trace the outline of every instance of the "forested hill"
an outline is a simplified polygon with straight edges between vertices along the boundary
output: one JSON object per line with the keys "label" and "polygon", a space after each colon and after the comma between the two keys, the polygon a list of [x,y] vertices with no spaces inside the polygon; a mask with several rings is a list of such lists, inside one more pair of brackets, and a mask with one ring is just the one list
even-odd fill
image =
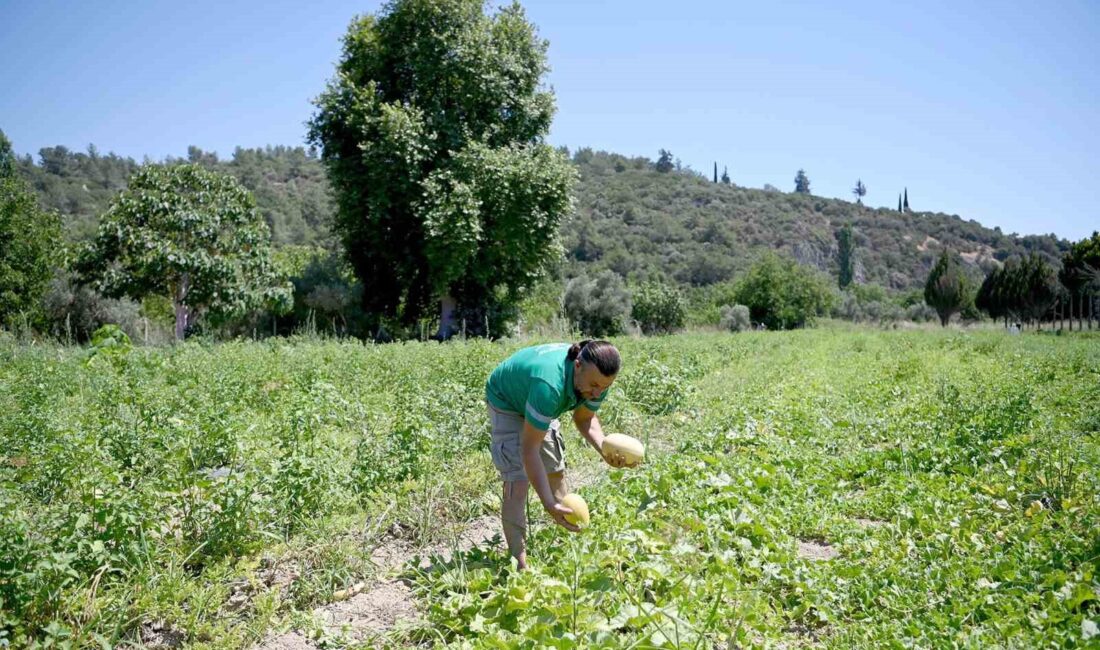
{"label": "forested hill", "polygon": [[[1013,236],[952,215],[865,208],[852,202],[781,191],[752,189],[717,183],[690,171],[657,171],[652,160],[581,149],[572,156],[580,173],[576,214],[565,224],[563,236],[568,258],[587,268],[609,268],[632,280],[659,274],[695,286],[727,280],[745,268],[759,249],[780,249],[804,263],[834,274],[836,267],[836,229],[850,221],[857,246],[856,279],[898,289],[921,287],[932,263],[944,245],[956,249],[975,270],[1012,256],[1039,250],[1055,265],[1069,243],[1049,235]],[[334,207],[321,162],[303,147],[268,147],[261,149],[237,149],[228,161],[192,146],[186,159],[232,174],[253,192],[278,244],[332,245],[326,225]],[[93,235],[97,219],[139,164],[130,158],[99,154],[93,146],[85,153],[56,147],[41,149],[38,162],[24,155],[19,167],[38,193],[42,204],[63,214],[66,236],[75,242]]]}
{"label": "forested hill", "polygon": [[977,270],[1013,256],[1035,251],[1043,253],[1056,268],[1070,243],[1050,235],[1012,236],[953,215],[866,208],[853,202],[788,192],[744,188],[712,181],[692,172],[657,172],[651,160],[581,149],[572,156],[582,175],[577,191],[577,213],[562,233],[571,258],[633,277],[663,272],[685,284],[704,285],[722,281],[745,269],[758,249],[780,249],[805,264],[836,274],[837,229],[850,221],[856,243],[856,280],[898,289],[922,287],[936,257],[945,245],[960,252],[964,260]]}
{"label": "forested hill", "polygon": [[[271,228],[276,244],[324,244],[328,238],[328,224],[334,205],[323,167],[317,157],[303,147],[269,146],[261,149],[236,148],[230,160],[219,160],[215,154],[190,146],[186,160],[231,174],[254,194],[258,206]],[[100,155],[93,145],[85,152],[76,152],[60,146],[41,149],[37,163],[28,155],[20,159],[19,169],[36,191],[43,207],[56,210],[63,215],[64,232],[68,241],[81,241],[94,235],[99,217],[118,191],[125,188],[130,175],[139,167],[139,162],[112,154]]]}

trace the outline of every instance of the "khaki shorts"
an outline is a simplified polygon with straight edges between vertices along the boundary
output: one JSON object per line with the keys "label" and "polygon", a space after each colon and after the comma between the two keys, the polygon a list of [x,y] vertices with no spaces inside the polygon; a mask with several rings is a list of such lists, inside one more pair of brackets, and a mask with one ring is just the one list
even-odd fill
{"label": "khaki shorts", "polygon": [[[491,457],[503,481],[509,482],[528,479],[522,463],[521,452],[521,436],[525,419],[517,413],[501,410],[487,402],[489,416],[492,428],[491,445]],[[540,448],[540,457],[548,474],[562,472],[566,466],[564,456],[565,448],[560,429],[560,420],[554,419],[550,424]]]}

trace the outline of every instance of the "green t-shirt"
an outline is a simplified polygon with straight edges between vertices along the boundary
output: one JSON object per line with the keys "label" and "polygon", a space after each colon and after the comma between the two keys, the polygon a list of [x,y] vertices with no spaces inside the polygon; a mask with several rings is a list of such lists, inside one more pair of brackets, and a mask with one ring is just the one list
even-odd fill
{"label": "green t-shirt", "polygon": [[607,394],[606,390],[595,400],[585,400],[576,394],[573,383],[573,363],[565,359],[570,347],[569,343],[536,345],[519,350],[495,368],[486,383],[486,398],[494,406],[500,410],[523,414],[526,421],[540,431],[547,431],[552,420],[582,404],[594,412],[598,410]]}

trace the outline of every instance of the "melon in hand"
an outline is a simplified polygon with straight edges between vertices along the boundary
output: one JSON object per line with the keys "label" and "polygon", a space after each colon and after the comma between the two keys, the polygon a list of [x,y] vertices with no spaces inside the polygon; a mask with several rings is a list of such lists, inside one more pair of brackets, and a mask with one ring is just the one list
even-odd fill
{"label": "melon in hand", "polygon": [[603,441],[602,452],[605,458],[611,458],[617,455],[621,455],[628,466],[634,466],[640,464],[644,459],[645,452],[643,443],[634,437],[624,434],[614,433],[606,436]]}
{"label": "melon in hand", "polygon": [[582,497],[575,493],[569,493],[561,499],[560,504],[572,510],[572,514],[565,514],[564,517],[568,522],[580,528],[588,527],[590,520],[588,506]]}

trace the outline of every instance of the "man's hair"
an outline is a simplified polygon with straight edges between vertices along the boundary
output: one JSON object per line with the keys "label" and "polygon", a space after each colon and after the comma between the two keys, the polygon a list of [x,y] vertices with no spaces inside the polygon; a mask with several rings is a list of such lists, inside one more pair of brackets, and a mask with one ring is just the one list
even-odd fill
{"label": "man's hair", "polygon": [[583,340],[572,345],[568,351],[566,359],[572,361],[579,358],[582,362],[595,364],[602,375],[608,377],[618,374],[621,364],[621,358],[618,351],[613,344],[604,340]]}

